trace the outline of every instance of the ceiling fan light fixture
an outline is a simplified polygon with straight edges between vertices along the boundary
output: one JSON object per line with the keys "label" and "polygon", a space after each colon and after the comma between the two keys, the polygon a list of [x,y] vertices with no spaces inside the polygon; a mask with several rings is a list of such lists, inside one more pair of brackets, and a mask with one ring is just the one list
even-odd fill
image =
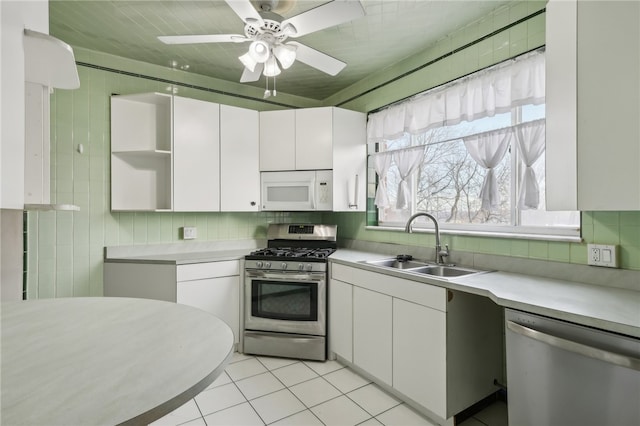
{"label": "ceiling fan light fixture", "polygon": [[250,53],[245,53],[245,54],[239,57],[239,59],[245,67],[251,71],[252,72],[254,72],[257,64],[257,62],[252,56]]}
{"label": "ceiling fan light fixture", "polygon": [[266,77],[274,77],[280,74],[281,72],[280,68],[278,66],[274,56],[272,56],[266,61],[263,73]]}
{"label": "ceiling fan light fixture", "polygon": [[287,69],[295,62],[296,56],[296,48],[295,46],[280,44],[273,49],[274,54],[280,63],[283,69]]}
{"label": "ceiling fan light fixture", "polygon": [[256,40],[251,43],[248,54],[258,63],[264,63],[269,59],[270,55],[270,50],[269,45],[264,41],[260,40]]}

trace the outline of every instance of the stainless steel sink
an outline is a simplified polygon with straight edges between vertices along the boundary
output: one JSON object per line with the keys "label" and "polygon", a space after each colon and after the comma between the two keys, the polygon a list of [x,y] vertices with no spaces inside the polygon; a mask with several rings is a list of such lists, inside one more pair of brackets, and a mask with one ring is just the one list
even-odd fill
{"label": "stainless steel sink", "polygon": [[395,258],[388,258],[390,259],[385,259],[370,261],[365,262],[372,265],[387,267],[397,269],[413,269],[428,266],[428,263],[424,262],[416,261],[411,260],[401,261]]}
{"label": "stainless steel sink", "polygon": [[451,278],[486,272],[486,271],[477,270],[463,267],[448,265],[439,265],[432,263],[422,261],[410,260],[398,260],[397,257],[377,260],[365,261],[363,263],[376,266],[400,270],[411,273],[428,275],[429,276],[444,278]]}
{"label": "stainless steel sink", "polygon": [[481,271],[453,266],[445,266],[437,265],[435,266],[428,266],[417,268],[412,269],[411,272],[419,273],[433,276],[442,277],[455,277],[473,274],[478,273],[484,271]]}

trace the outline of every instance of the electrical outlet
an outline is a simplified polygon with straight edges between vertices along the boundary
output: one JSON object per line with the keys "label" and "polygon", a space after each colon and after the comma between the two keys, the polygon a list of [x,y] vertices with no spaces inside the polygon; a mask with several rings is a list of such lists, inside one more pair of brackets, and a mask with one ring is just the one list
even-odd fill
{"label": "electrical outlet", "polygon": [[618,255],[618,249],[617,245],[588,244],[588,265],[601,266],[615,268],[619,268]]}
{"label": "electrical outlet", "polygon": [[197,228],[192,226],[186,226],[182,228],[183,232],[183,238],[184,240],[195,239],[197,238]]}

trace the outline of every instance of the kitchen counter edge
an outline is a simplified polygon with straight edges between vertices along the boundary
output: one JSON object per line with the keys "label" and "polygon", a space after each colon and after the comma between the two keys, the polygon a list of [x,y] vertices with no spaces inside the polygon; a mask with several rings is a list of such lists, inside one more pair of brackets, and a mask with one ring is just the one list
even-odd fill
{"label": "kitchen counter edge", "polygon": [[608,287],[507,272],[493,271],[470,276],[441,279],[373,265],[363,262],[392,257],[388,255],[344,249],[340,249],[328,258],[332,262],[414,281],[487,297],[502,307],[516,309],[639,338],[640,338],[640,292],[631,290]]}

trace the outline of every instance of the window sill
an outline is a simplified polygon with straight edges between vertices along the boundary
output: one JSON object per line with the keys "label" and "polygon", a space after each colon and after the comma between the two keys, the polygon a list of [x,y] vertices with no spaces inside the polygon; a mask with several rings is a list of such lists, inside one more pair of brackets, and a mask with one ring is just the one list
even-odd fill
{"label": "window sill", "polygon": [[[482,231],[473,230],[445,229],[440,228],[441,235],[469,236],[474,237],[489,237],[494,238],[517,239],[535,240],[557,242],[568,242],[579,243],[584,241],[580,236],[561,235],[539,234],[526,233],[508,232]],[[404,228],[387,226],[366,226],[365,229],[372,231],[380,231],[405,232]],[[431,228],[418,228],[414,227],[412,233],[421,233],[432,234],[436,231]]]}

